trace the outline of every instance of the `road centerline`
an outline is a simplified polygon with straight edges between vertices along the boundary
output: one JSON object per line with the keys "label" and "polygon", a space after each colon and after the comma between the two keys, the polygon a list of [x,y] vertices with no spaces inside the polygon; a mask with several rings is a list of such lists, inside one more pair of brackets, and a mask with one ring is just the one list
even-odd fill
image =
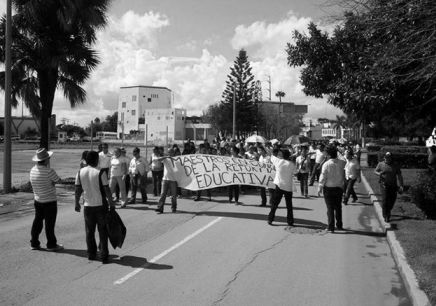
{"label": "road centerline", "polygon": [[224,217],[218,217],[193,233],[189,235],[182,240],[177,243],[161,253],[154,257],[149,261],[141,267],[137,268],[123,277],[119,279],[114,282],[114,285],[119,285],[123,283],[145,269],[151,264],[155,263],[162,258],[181,246],[201,233],[221,220]]}

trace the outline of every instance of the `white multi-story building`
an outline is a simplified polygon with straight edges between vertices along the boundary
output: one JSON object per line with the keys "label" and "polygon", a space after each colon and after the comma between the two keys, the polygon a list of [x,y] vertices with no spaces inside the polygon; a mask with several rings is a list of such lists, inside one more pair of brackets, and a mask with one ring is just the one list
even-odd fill
{"label": "white multi-story building", "polygon": [[119,136],[130,134],[131,131],[138,131],[142,134],[147,130],[147,139],[153,142],[172,142],[175,140],[185,140],[185,128],[186,110],[173,107],[172,91],[165,87],[143,86],[120,87],[118,110],[118,123],[117,132]]}

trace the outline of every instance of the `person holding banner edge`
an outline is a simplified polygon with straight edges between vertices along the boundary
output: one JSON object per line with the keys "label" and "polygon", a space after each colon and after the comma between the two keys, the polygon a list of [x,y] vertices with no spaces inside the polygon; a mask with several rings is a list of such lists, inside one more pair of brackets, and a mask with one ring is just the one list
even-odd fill
{"label": "person holding banner edge", "polygon": [[274,192],[274,196],[271,209],[268,218],[268,224],[271,225],[275,217],[275,213],[280,202],[283,196],[285,197],[287,212],[287,222],[289,226],[293,226],[294,221],[293,212],[292,202],[293,190],[293,178],[295,170],[295,163],[290,160],[290,155],[291,155],[289,150],[280,150],[276,158],[273,154],[271,157],[271,162],[275,167],[276,171],[274,181],[276,187]]}
{"label": "person holding banner edge", "polygon": [[171,195],[171,208],[173,213],[175,213],[177,208],[177,182],[174,176],[170,159],[175,156],[174,149],[170,148],[168,151],[168,156],[164,156],[157,159],[162,162],[164,168],[163,172],[162,185],[162,190],[158,206],[155,210],[158,214],[163,214],[164,206],[167,195]]}

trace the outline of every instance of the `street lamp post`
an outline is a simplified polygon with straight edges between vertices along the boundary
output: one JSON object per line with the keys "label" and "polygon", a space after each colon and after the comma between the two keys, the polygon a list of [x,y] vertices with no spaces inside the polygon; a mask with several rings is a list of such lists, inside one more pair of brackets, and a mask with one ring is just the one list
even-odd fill
{"label": "street lamp post", "polygon": [[7,0],[6,13],[6,28],[5,51],[5,105],[4,116],[5,120],[4,135],[4,140],[5,144],[4,149],[4,154],[3,187],[5,193],[11,192],[11,43],[12,37],[11,33],[12,19],[11,0]]}
{"label": "street lamp post", "polygon": [[236,132],[236,86],[237,85],[233,84],[233,134],[233,139],[236,139],[235,130]]}

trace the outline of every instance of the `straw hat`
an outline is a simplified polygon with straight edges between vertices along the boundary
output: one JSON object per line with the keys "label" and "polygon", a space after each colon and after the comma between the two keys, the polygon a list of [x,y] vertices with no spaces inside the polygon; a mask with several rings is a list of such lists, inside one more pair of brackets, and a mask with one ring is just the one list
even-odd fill
{"label": "straw hat", "polygon": [[34,161],[42,161],[51,157],[53,153],[52,151],[47,151],[47,149],[45,148],[41,148],[36,151],[36,155],[31,159]]}

